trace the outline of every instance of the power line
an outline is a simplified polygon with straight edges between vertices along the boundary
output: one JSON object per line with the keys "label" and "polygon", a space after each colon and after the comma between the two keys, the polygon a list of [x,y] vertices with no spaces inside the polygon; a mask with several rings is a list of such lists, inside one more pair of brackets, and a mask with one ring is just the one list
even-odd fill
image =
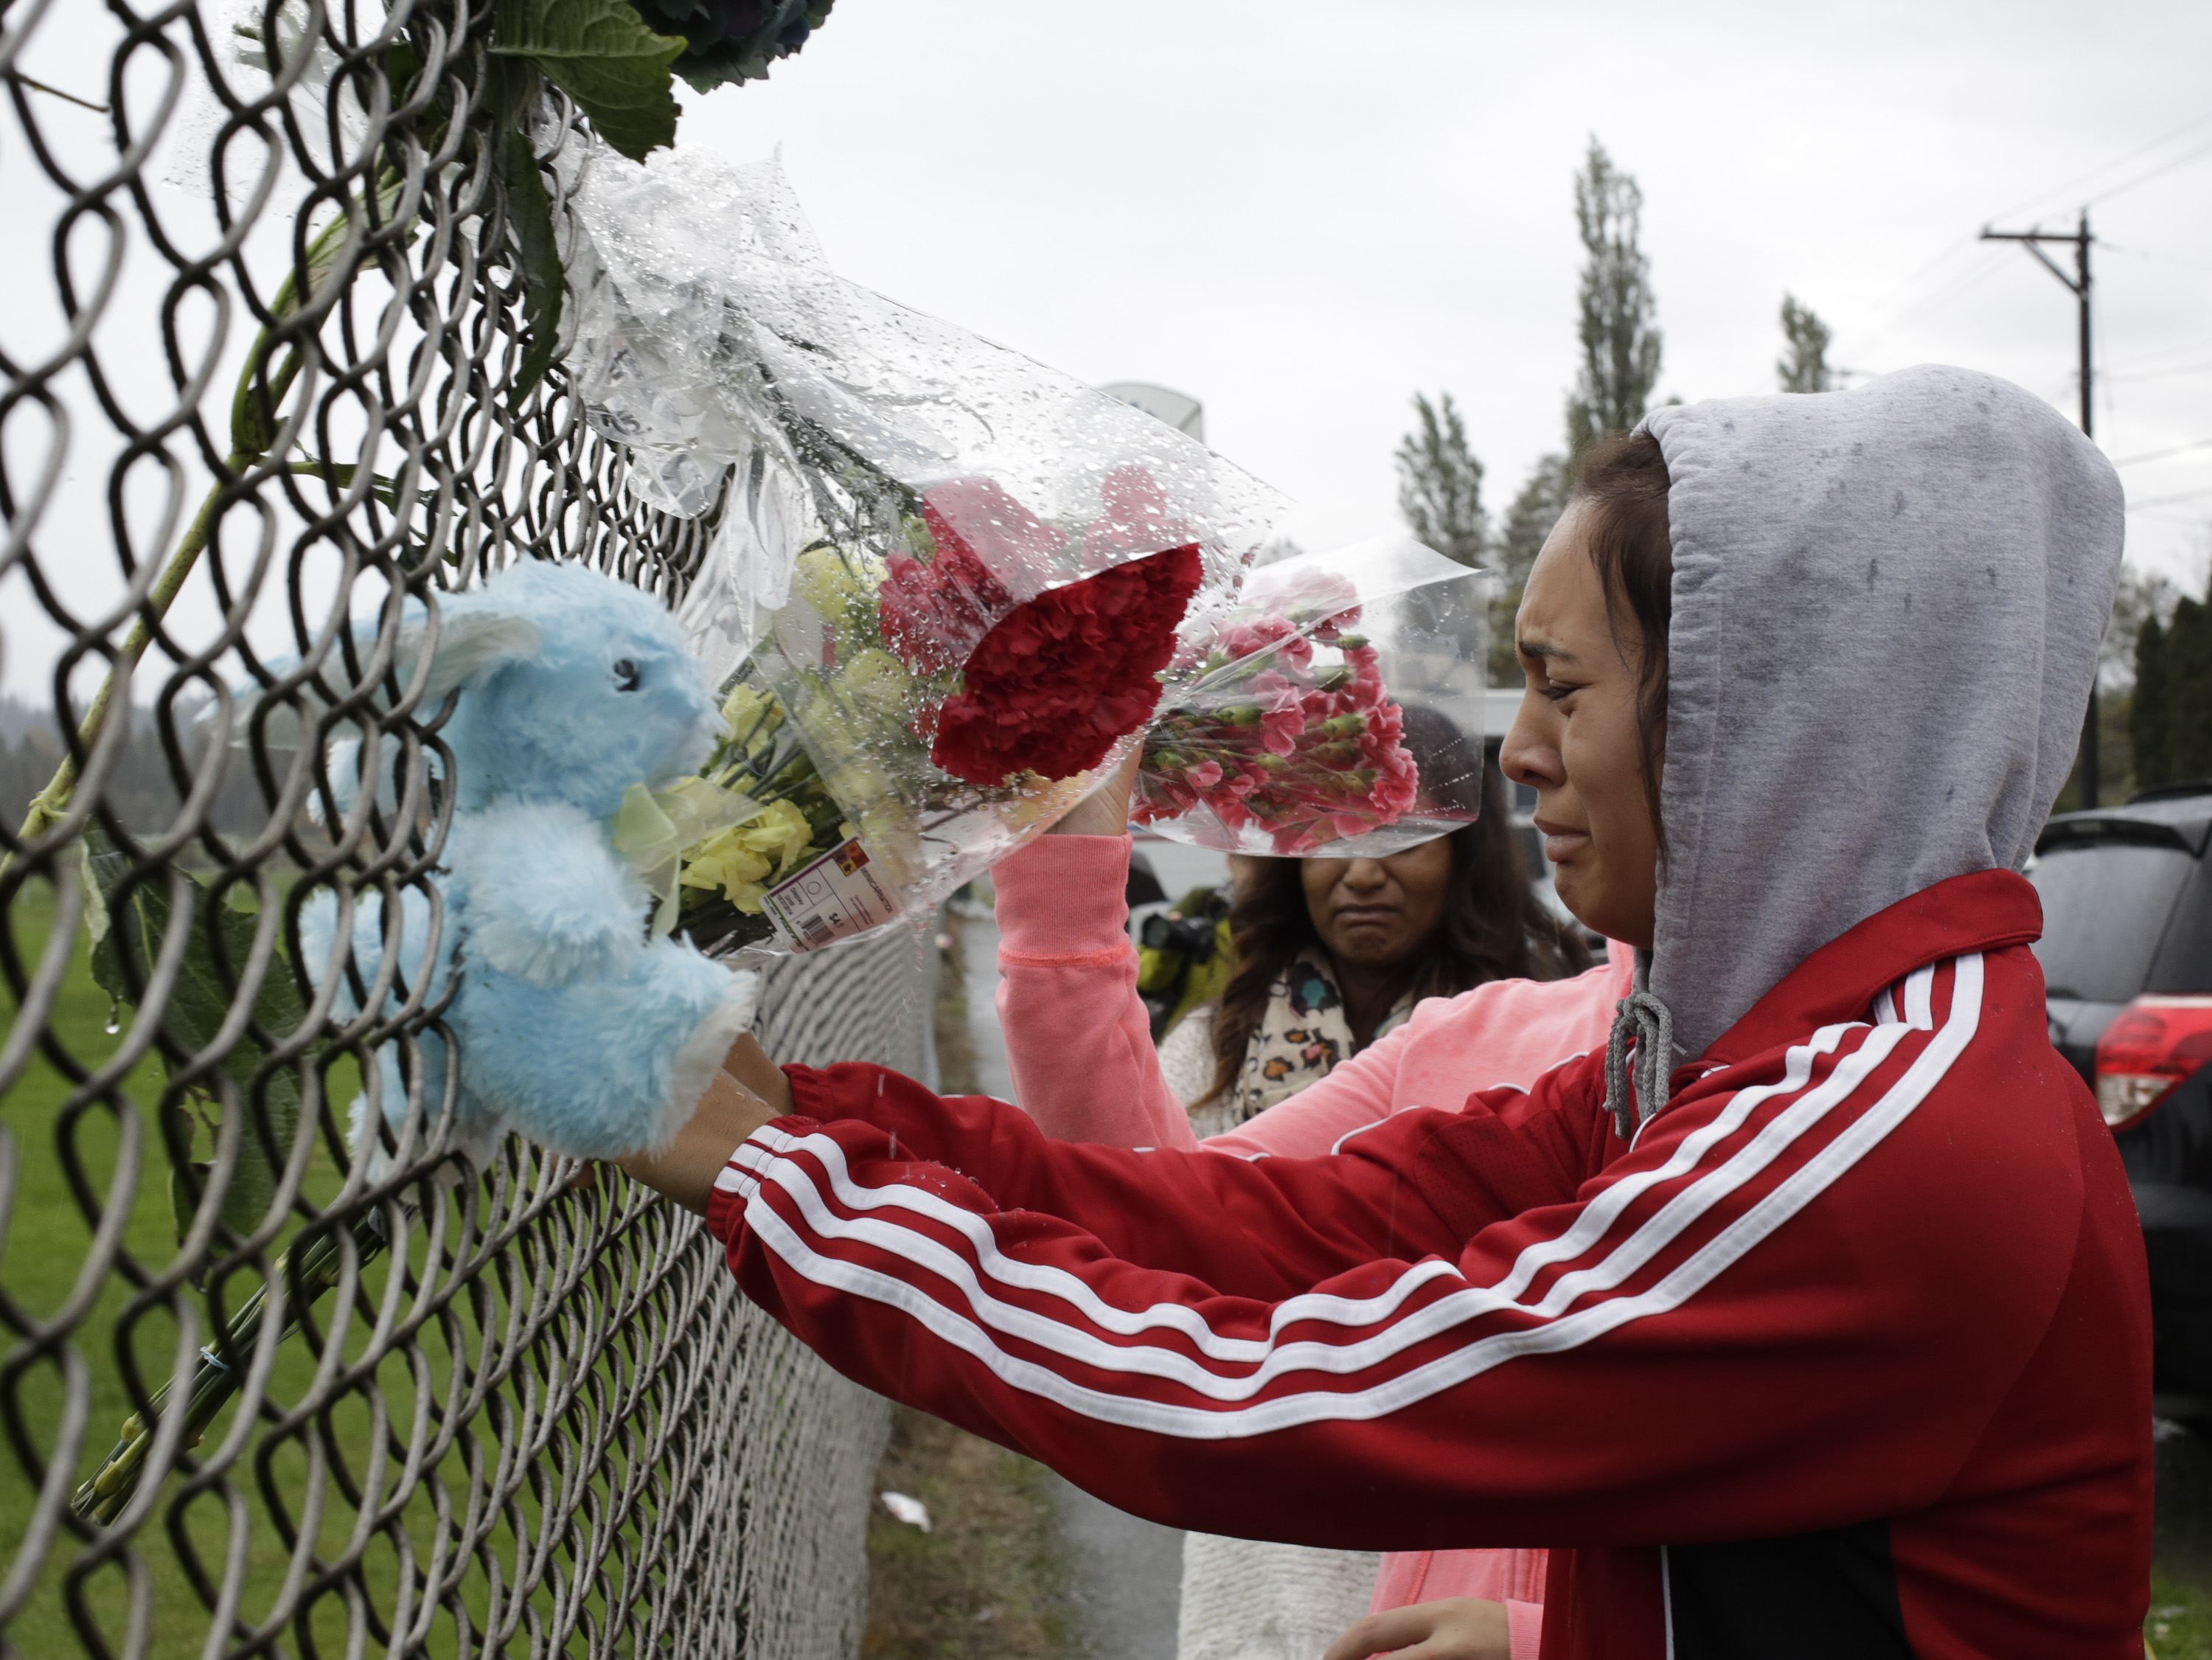
{"label": "power line", "polygon": [[1878,319],[1896,307],[1928,277],[1947,263],[1976,246],[1976,239],[1967,237],[1954,241],[1868,307],[1868,315]]}
{"label": "power line", "polygon": [[2100,366],[2100,373],[2131,374],[2140,369],[2160,368],[2171,364],[2179,357],[2192,357],[2200,352],[2212,352],[2212,337],[2201,337],[2177,347],[2169,347],[2150,355],[2126,359],[2116,366],[2107,363]]}
{"label": "power line", "polygon": [[[1947,277],[1941,295],[1916,301],[1909,298],[1929,277],[1972,248],[1978,239],[1968,237],[1951,242],[1865,309],[1867,337],[1879,337],[1907,319],[1948,301],[1977,283],[1996,264],[1954,286],[1954,277]],[[1990,215],[1991,222],[2008,217],[2051,200],[2133,162],[2212,123],[2210,110],[2120,155]],[[2130,188],[2170,167],[2179,166],[2203,152],[2195,151],[2162,164],[2150,173],[2112,188],[2106,196]]]}
{"label": "power line", "polygon": [[2212,357],[2169,364],[2162,367],[2139,369],[2109,374],[2108,379],[2132,383],[2148,380],[2212,373]]}
{"label": "power line", "polygon": [[1992,219],[2006,218],[2073,191],[2075,187],[2130,163],[2170,143],[2212,123],[2212,111],[2209,111],[2173,129],[2096,167],[1992,214]]}
{"label": "power line", "polygon": [[1991,251],[1981,263],[1948,277],[1936,289],[1870,326],[1863,328],[1853,337],[1862,350],[1872,343],[1881,341],[1908,325],[1942,309],[1986,282],[2005,264],[2004,257]]}
{"label": "power line", "polygon": [[2205,438],[2171,447],[2113,459],[2112,465],[2117,468],[2156,461],[2212,447],[2212,438]]}
{"label": "power line", "polygon": [[2197,269],[2212,270],[2212,260],[2135,247],[2116,245],[2106,240],[2100,242],[2107,252],[2115,252],[2131,258],[2143,258]]}
{"label": "power line", "polygon": [[2106,201],[2185,165],[2212,155],[2212,141],[2177,156],[2120,185],[2113,186],[2090,198],[2085,205],[2092,205]]}
{"label": "power line", "polygon": [[2172,503],[2212,496],[2212,485],[2201,488],[2129,503],[2127,509],[2130,513],[2154,508]]}

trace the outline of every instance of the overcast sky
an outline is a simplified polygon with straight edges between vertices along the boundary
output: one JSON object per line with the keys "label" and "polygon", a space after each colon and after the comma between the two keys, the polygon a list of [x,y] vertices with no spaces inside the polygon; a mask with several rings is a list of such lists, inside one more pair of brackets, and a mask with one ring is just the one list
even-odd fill
{"label": "overcast sky", "polygon": [[[1593,132],[1638,181],[1665,354],[1660,393],[1694,398],[1773,389],[1781,295],[1791,291],[1836,328],[1835,362],[1863,372],[1943,360],[2002,373],[2075,411],[2075,301],[2021,247],[1975,241],[1983,223],[2061,225],[2087,198],[2195,149],[2197,158],[2092,206],[2100,373],[2096,436],[2116,459],[2212,437],[2212,9],[2199,0],[1868,3],[1525,4],[1472,0],[840,0],[829,26],[768,83],[691,100],[681,137],[745,159],[775,147],[843,273],[1091,380],[1155,380],[1202,398],[1211,443],[1298,499],[1292,533],[1310,545],[1358,538],[1395,521],[1392,457],[1414,388],[1451,391],[1464,408],[1492,509],[1503,508],[1535,456],[1559,445],[1577,348],[1571,179]],[[2133,556],[2179,575],[2201,568],[2212,520],[2212,444],[2179,458],[2126,467]],[[2134,161],[2075,180],[2194,122]]]}
{"label": "overcast sky", "polygon": [[[1639,182],[1665,356],[1659,392],[1694,398],[1771,389],[1785,289],[1834,325],[1834,362],[1862,374],[1941,359],[2007,374],[2074,413],[2075,301],[2021,247],[1977,242],[1982,225],[2062,227],[2088,200],[2097,235],[2098,440],[2126,465],[2132,559],[2200,587],[2212,538],[2212,7],[2199,0],[1918,0],[1808,7],[1683,0],[1668,6],[1443,0],[839,0],[829,26],[768,82],[689,99],[678,141],[748,160],[776,149],[842,273],[1092,380],[1157,380],[1203,399],[1210,442],[1300,503],[1285,531],[1310,547],[1362,538],[1395,524],[1392,456],[1416,388],[1456,396],[1498,511],[1560,431],[1577,353],[1571,180],[1593,133]],[[73,605],[111,605],[118,585],[102,515],[113,441],[78,386],[61,388],[82,417],[41,541],[42,569]],[[153,324],[167,270],[134,241],[101,339],[116,384],[156,412],[169,398]],[[103,8],[50,7],[26,61],[31,73],[95,91],[117,28]],[[21,361],[63,332],[41,232],[0,271],[0,343]],[[0,575],[0,684],[36,696],[60,644],[17,572]],[[0,143],[0,192],[20,230],[56,210],[9,123]],[[47,101],[40,119],[91,167],[107,143],[100,118]],[[161,161],[149,179],[165,213],[206,218],[205,204]],[[180,635],[214,623],[212,598],[189,591],[174,615]],[[282,214],[256,234],[265,270],[283,262]],[[45,441],[27,420],[0,434],[10,452]],[[193,123],[179,119],[170,146],[191,154]],[[159,496],[150,465],[132,490]]]}

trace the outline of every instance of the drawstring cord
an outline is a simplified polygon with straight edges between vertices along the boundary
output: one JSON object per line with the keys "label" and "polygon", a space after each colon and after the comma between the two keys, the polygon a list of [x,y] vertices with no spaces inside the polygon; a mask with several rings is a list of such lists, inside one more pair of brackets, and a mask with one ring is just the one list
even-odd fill
{"label": "drawstring cord", "polygon": [[[1640,1123],[1664,1110],[1669,1098],[1673,1051],[1671,1011],[1662,1000],[1647,991],[1639,990],[1620,1000],[1607,1043],[1605,1065],[1606,1105],[1623,1140],[1631,1140]],[[1633,1091],[1632,1095],[1628,1049],[1632,1040],[1635,1047]]]}

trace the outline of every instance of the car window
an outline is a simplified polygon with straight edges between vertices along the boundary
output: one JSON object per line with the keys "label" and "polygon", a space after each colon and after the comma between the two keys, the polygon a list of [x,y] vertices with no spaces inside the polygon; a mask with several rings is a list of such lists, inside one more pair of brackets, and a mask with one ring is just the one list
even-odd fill
{"label": "car window", "polygon": [[2187,884],[2145,990],[2155,994],[2212,994],[2212,868],[2200,857],[2193,880]]}
{"label": "car window", "polygon": [[2106,1002],[2125,1002],[2143,991],[2149,966],[2193,860],[2180,848],[2116,841],[2056,848],[2039,856],[2027,873],[2040,897],[2045,917],[2043,938],[2033,946],[2051,994]]}

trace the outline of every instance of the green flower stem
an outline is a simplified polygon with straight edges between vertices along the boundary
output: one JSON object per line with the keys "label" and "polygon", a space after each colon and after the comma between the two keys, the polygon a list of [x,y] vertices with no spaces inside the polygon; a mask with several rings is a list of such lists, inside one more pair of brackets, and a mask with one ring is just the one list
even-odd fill
{"label": "green flower stem", "polygon": [[[213,1420],[237,1392],[240,1377],[229,1355],[240,1365],[258,1342],[266,1309],[266,1286],[256,1291],[232,1317],[222,1344],[201,1349],[188,1388],[182,1445],[197,1445]],[[151,1420],[135,1414],[123,1424],[117,1444],[94,1476],[79,1487],[72,1503],[76,1514],[102,1526],[112,1524],[135,1493],[174,1384],[174,1378],[158,1389],[151,1403]],[[287,1341],[298,1328],[301,1316],[339,1280],[343,1254],[333,1231],[319,1234],[300,1258],[289,1301],[295,1311],[278,1340]],[[349,1230],[363,1268],[384,1250],[386,1238],[376,1213],[356,1219]],[[289,1250],[276,1260],[275,1271],[282,1278],[292,1263]]]}
{"label": "green flower stem", "polygon": [[[232,401],[232,452],[224,460],[222,477],[210,488],[179,544],[169,556],[79,728],[80,747],[88,751],[104,729],[117,691],[127,680],[207,545],[222,493],[232,480],[264,456],[275,437],[273,413],[295,385],[301,366],[298,350],[289,350],[264,388],[258,383],[272,343],[272,328],[299,308],[299,271],[296,267],[282,283],[271,305],[272,322],[258,331],[240,374]],[[19,843],[29,842],[52,828],[67,810],[79,777],[74,754],[65,754],[50,781],[31,801],[15,836]],[[304,261],[311,291],[319,286],[363,204],[357,198],[310,241]],[[398,188],[398,176],[387,171],[376,184],[380,201],[388,202]],[[0,877],[12,869],[17,854],[13,849],[0,858]]]}
{"label": "green flower stem", "polygon": [[[158,576],[109,672],[100,685],[79,729],[80,745],[88,750],[98,739],[108,717],[116,691],[127,679],[150,642],[154,624],[163,617],[196,564],[207,543],[225,482],[219,481],[208,492],[183,538]],[[62,818],[73,795],[78,775],[75,754],[65,754],[49,783],[31,800],[17,833],[18,842],[28,842],[43,834]],[[233,473],[252,461],[253,457],[234,455],[227,459],[226,468]],[[13,866],[16,854],[13,849],[0,860],[0,876]]]}

